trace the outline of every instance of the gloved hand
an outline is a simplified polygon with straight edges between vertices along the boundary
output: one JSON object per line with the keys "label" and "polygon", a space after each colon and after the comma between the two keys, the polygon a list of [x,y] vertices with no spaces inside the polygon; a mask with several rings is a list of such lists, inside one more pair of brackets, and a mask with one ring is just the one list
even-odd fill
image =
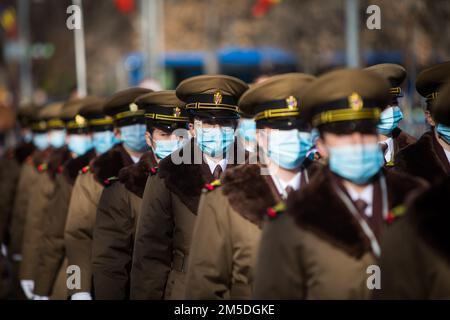
{"label": "gloved hand", "polygon": [[42,296],[34,295],[33,300],[49,300],[49,297],[45,296]]}
{"label": "gloved hand", "polygon": [[33,292],[34,290],[34,281],[32,280],[21,280],[20,282],[22,289],[26,296],[29,300],[32,300],[34,296]]}
{"label": "gloved hand", "polygon": [[71,296],[71,300],[92,300],[92,297],[90,293],[88,292],[80,292],[76,293]]}

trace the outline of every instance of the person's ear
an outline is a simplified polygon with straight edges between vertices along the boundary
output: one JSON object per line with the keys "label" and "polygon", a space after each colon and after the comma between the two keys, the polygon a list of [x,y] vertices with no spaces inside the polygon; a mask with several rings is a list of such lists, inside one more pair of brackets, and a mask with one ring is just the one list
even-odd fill
{"label": "person's ear", "polygon": [[326,146],[322,138],[323,137],[319,137],[316,142],[316,144],[317,150],[321,157],[324,158],[328,158],[329,156],[328,148]]}
{"label": "person's ear", "polygon": [[120,128],[116,127],[114,127],[113,132],[115,136],[117,139],[121,140],[121,132]]}
{"label": "person's ear", "polygon": [[196,137],[195,132],[195,130],[194,123],[190,122],[188,126],[188,129],[191,136],[195,138]]}
{"label": "person's ear", "polygon": [[429,110],[425,110],[424,112],[425,118],[427,122],[430,126],[436,126],[436,124],[434,120],[431,115],[430,111]]}
{"label": "person's ear", "polygon": [[153,139],[152,138],[151,134],[147,131],[145,133],[145,139],[148,146],[154,149],[155,149],[156,145]]}

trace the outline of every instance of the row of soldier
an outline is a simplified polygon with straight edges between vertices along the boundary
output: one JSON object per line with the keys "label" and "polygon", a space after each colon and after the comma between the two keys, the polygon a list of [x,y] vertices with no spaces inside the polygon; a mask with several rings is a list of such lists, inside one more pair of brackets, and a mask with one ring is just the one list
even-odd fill
{"label": "row of soldier", "polygon": [[[300,73],[277,75],[250,86],[236,78],[222,75],[192,77],[180,83],[176,90],[155,92],[141,88],[130,88],[105,99],[89,97],[41,107],[20,108],[18,115],[24,141],[1,160],[0,207],[1,212],[0,239],[2,243],[0,295],[4,298],[53,299],[291,299],[450,298],[450,246],[448,206],[445,199],[450,193],[450,63],[442,63],[423,70],[416,79],[416,89],[426,100],[425,116],[431,128],[417,140],[398,128],[403,116],[400,104],[406,69],[396,64],[382,64],[363,69],[336,70],[317,77]],[[381,285],[369,286],[368,271],[372,265],[380,267]]]}

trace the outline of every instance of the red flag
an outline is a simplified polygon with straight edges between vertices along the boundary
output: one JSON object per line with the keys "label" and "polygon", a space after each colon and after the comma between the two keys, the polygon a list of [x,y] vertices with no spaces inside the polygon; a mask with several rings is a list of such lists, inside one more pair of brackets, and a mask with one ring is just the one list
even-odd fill
{"label": "red flag", "polygon": [[275,5],[281,2],[281,0],[257,0],[255,4],[253,5],[252,9],[252,13],[254,17],[261,17],[267,14],[267,13],[273,5]]}
{"label": "red flag", "polygon": [[115,4],[118,10],[123,13],[130,13],[134,11],[135,9],[135,1],[133,0],[115,0]]}

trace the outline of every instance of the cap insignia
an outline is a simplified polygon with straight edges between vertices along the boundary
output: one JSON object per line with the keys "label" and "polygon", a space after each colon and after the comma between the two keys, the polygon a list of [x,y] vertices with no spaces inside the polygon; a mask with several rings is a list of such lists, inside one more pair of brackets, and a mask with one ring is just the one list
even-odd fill
{"label": "cap insignia", "polygon": [[298,104],[297,103],[297,99],[295,97],[291,96],[289,96],[286,100],[286,102],[288,109],[296,109]]}
{"label": "cap insignia", "polygon": [[138,107],[137,104],[133,103],[132,102],[129,106],[129,110],[132,112],[136,112],[138,111]]}
{"label": "cap insignia", "polygon": [[179,107],[175,107],[174,110],[173,116],[175,117],[179,117],[181,113],[181,109]]}
{"label": "cap insignia", "polygon": [[214,102],[216,105],[221,103],[222,101],[222,95],[220,91],[216,91],[218,92],[215,92],[214,97]]}
{"label": "cap insignia", "polygon": [[356,111],[358,111],[362,109],[363,107],[363,101],[361,97],[358,93],[354,92],[349,96],[348,97],[348,101],[350,108]]}
{"label": "cap insignia", "polygon": [[86,123],[86,119],[80,115],[76,115],[75,118],[75,120],[76,124],[82,126],[80,125],[85,125]]}

